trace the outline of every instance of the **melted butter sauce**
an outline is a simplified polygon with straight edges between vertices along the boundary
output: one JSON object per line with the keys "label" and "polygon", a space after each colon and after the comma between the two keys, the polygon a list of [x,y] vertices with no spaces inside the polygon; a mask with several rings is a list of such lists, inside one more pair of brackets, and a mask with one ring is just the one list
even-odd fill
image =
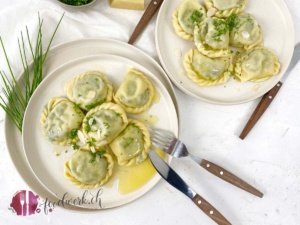
{"label": "melted butter sauce", "polygon": [[154,103],[152,104],[157,103],[158,103],[160,99],[160,95],[154,87],[155,92],[154,90],[155,93],[152,101]]}
{"label": "melted butter sauce", "polygon": [[[144,124],[152,126],[156,125],[159,120],[159,118],[157,116],[149,114],[149,112],[147,111],[139,114],[133,115],[132,115],[134,118],[140,121],[146,123]],[[160,95],[155,88],[155,92],[154,97],[152,102],[153,104],[158,103],[160,99]]]}
{"label": "melted butter sauce", "polygon": [[148,112],[144,112],[144,113],[139,114],[135,116],[137,120],[141,121],[142,122],[143,122],[148,125],[153,126],[159,121],[159,118],[157,116],[149,114]]}
{"label": "melted butter sauce", "polygon": [[55,156],[59,156],[63,153],[67,153],[70,149],[69,148],[65,146],[56,145],[52,148],[54,149],[52,150],[55,155]]}
{"label": "melted butter sauce", "polygon": [[[156,173],[156,171],[148,157],[145,161],[138,165],[134,166],[126,167],[128,166],[121,166],[116,163],[118,162],[115,162],[113,174],[111,178],[109,180],[104,186],[108,188],[111,188],[116,181],[118,190],[121,194],[127,194],[131,192],[135,191],[142,187],[146,184],[153,178]],[[165,153],[163,151],[159,150],[155,150],[160,156],[160,157],[164,158],[165,157]]]}

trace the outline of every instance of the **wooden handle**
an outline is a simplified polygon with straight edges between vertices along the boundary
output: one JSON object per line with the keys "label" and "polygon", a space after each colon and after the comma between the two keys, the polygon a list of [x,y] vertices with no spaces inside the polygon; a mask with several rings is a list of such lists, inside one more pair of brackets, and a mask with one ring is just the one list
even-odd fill
{"label": "wooden handle", "polygon": [[131,36],[128,42],[129,44],[133,44],[137,38],[141,33],[149,22],[153,16],[162,4],[163,0],[152,0],[148,6],[139,22]]}
{"label": "wooden handle", "polygon": [[209,161],[203,159],[200,165],[202,167],[211,173],[220,178],[244,190],[261,198],[263,197],[263,194],[259,191],[250,185],[231,173],[219,166]]}
{"label": "wooden handle", "polygon": [[200,195],[196,194],[192,200],[203,212],[218,224],[221,225],[231,225],[231,223],[216,209],[208,202],[203,198]]}
{"label": "wooden handle", "polygon": [[282,82],[279,81],[271,90],[264,95],[259,103],[256,108],[240,135],[240,138],[243,139],[245,138],[266,110],[273,100],[280,89],[282,85]]}

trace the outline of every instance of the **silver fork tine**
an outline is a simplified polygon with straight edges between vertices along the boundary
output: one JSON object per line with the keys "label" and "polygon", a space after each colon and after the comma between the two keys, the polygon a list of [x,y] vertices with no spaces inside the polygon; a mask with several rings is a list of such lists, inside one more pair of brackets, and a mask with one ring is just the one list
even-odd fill
{"label": "silver fork tine", "polygon": [[166,138],[170,140],[173,140],[174,139],[174,135],[168,133],[167,131],[161,130],[157,128],[155,128],[149,127],[150,134],[151,133],[154,135],[160,136]]}
{"label": "silver fork tine", "polygon": [[159,148],[168,148],[170,146],[171,142],[164,140],[160,137],[158,136],[152,135],[150,132],[152,143]]}
{"label": "silver fork tine", "polygon": [[152,142],[154,146],[158,147],[158,148],[163,150],[170,154],[172,154],[172,150],[174,149],[170,148],[170,147],[174,141],[177,141],[177,139],[172,136],[168,134],[167,133],[166,131],[162,131],[156,128],[148,127],[151,137]]}

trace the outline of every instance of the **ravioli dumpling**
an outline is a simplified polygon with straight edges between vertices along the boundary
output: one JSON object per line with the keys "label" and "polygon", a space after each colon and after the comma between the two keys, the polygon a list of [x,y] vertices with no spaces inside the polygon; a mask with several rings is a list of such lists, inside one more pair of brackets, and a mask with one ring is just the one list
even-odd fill
{"label": "ravioli dumpling", "polygon": [[202,21],[206,18],[206,11],[204,7],[198,2],[195,0],[184,0],[184,1],[180,3],[174,11],[172,15],[172,20],[173,26],[177,35],[182,38],[188,40],[193,40],[193,34],[194,26]]}
{"label": "ravioli dumpling", "polygon": [[233,13],[237,13],[242,12],[245,7],[247,0],[204,0],[204,3],[208,11],[209,14],[209,11],[211,15],[218,17],[228,17]]}
{"label": "ravioli dumpling", "polygon": [[195,26],[194,31],[194,41],[197,48],[201,53],[207,56],[212,57],[228,57],[231,53],[229,47],[229,31],[227,23],[224,19],[214,18],[207,18],[198,25]]}
{"label": "ravioli dumpling", "polygon": [[54,144],[65,145],[70,145],[74,143],[78,140],[77,135],[72,135],[80,129],[85,115],[84,114],[79,107],[77,107],[74,103],[69,100],[65,98],[52,98],[45,107],[42,113],[41,118],[41,123],[44,136]]}
{"label": "ravioli dumpling", "polygon": [[93,152],[88,149],[81,149],[76,151],[64,165],[64,174],[67,179],[74,185],[80,188],[87,189],[93,189],[97,188],[105,183],[111,177],[113,169],[114,162],[112,157],[107,149],[102,147],[103,148],[98,148]]}
{"label": "ravioli dumpling", "polygon": [[90,145],[98,147],[103,146],[108,144],[125,128],[128,123],[127,115],[126,114],[122,107],[116,104],[112,103],[103,103],[103,104],[94,108],[87,113],[83,121],[82,131],[87,143]]}
{"label": "ravioli dumpling", "polygon": [[262,31],[258,23],[254,17],[252,15],[244,13],[239,13],[241,14],[232,14],[229,18],[230,41],[230,45],[247,50],[248,50],[263,43],[263,38]]}
{"label": "ravioli dumpling", "polygon": [[125,165],[127,166],[140,164],[142,162],[147,158],[148,152],[151,145],[150,134],[145,124],[139,121],[133,119],[129,119],[129,122],[126,128],[110,143],[110,147],[117,159],[119,165]]}
{"label": "ravioli dumpling", "polygon": [[277,57],[268,49],[264,47],[257,47],[243,53],[237,60],[235,67],[235,76],[240,82],[251,81],[258,82],[263,81],[268,79],[272,76],[278,73],[280,68],[280,64]]}
{"label": "ravioli dumpling", "polygon": [[184,56],[184,67],[187,73],[187,76],[194,82],[201,86],[211,86],[215,85],[222,84],[228,81],[233,72],[233,67],[231,57],[210,58],[201,53],[196,49],[192,49]]}
{"label": "ravioli dumpling", "polygon": [[146,111],[151,105],[153,101],[155,93],[155,90],[150,80],[141,72],[137,70],[133,69],[129,69],[119,88],[116,93],[113,97],[116,103],[122,106],[127,113],[137,114]]}
{"label": "ravioli dumpling", "polygon": [[90,71],[80,75],[76,77],[71,81],[65,85],[65,92],[68,98],[72,101],[76,103],[82,109],[87,111],[103,103],[112,101],[113,91],[113,87],[110,80],[104,75],[97,71]]}

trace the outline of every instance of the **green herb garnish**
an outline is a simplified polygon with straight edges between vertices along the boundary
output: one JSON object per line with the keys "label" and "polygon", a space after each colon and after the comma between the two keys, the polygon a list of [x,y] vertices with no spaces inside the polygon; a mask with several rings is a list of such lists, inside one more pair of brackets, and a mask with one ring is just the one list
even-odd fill
{"label": "green herb garnish", "polygon": [[221,19],[215,19],[213,22],[214,27],[216,31],[216,32],[213,37],[214,39],[214,41],[219,42],[221,41],[221,36],[227,33],[228,31],[228,26],[226,21]]}
{"label": "green herb garnish", "polygon": [[73,144],[72,147],[73,150],[77,150],[81,147],[76,144]]}
{"label": "green herb garnish", "polygon": [[234,13],[230,15],[226,20],[228,27],[229,31],[232,31],[237,25],[239,21],[239,19],[237,15],[237,14]]}
{"label": "green herb garnish", "polygon": [[98,154],[101,159],[106,152],[106,150],[99,150],[101,151],[97,151],[93,153],[91,151],[90,153],[92,157],[89,161],[89,163],[92,163],[96,161],[96,158]]}
{"label": "green herb garnish", "polygon": [[107,130],[110,126],[109,123],[105,122],[103,122],[103,124]]}
{"label": "green herb garnish", "polygon": [[60,0],[60,2],[62,2],[66,4],[71,5],[78,6],[85,5],[93,1],[94,0]]}
{"label": "green herb garnish", "polygon": [[123,137],[124,142],[123,143],[123,147],[125,148],[129,146],[131,143],[132,145],[132,143],[134,140],[134,138],[129,137],[127,138]]}
{"label": "green herb garnish", "polygon": [[102,104],[103,102],[104,104],[104,99],[101,99],[101,100],[91,103],[87,105],[85,105],[85,108],[89,110],[91,110],[91,109],[96,107],[97,106]]}
{"label": "green herb garnish", "polygon": [[[51,44],[64,15],[63,14],[58,23],[50,40],[46,49],[45,53],[43,53],[42,32],[43,19],[42,21],[38,15],[39,23],[35,49],[32,44],[27,26],[26,27],[26,41],[21,31],[21,39],[22,40],[18,39],[18,46],[24,72],[24,82],[18,82],[16,77],[14,74],[9,60],[1,36],[0,41],[1,45],[7,64],[10,75],[10,78],[4,71],[0,71],[0,74],[4,84],[2,90],[6,98],[0,97],[0,105],[10,119],[20,132],[22,132],[22,127],[24,114],[29,101],[32,95],[38,86],[41,82],[43,78],[43,66],[51,45]],[[27,58],[27,57],[30,53],[34,63],[32,68],[33,74],[31,74]],[[30,52],[29,54],[26,51],[29,46]],[[25,41],[26,42],[28,46],[25,45]]]}
{"label": "green herb garnish", "polygon": [[78,129],[72,129],[70,132],[70,138],[73,139],[77,138]]}
{"label": "green herb garnish", "polygon": [[[90,123],[89,122],[91,118],[92,120],[92,116],[87,117],[84,121],[85,125],[86,125],[85,129],[86,133],[88,133],[92,130],[91,127]],[[97,123],[95,119],[94,120],[93,118],[92,125],[95,125]]]}
{"label": "green herb garnish", "polygon": [[195,9],[189,18],[188,21],[193,22],[191,23],[195,24],[200,22],[203,15],[203,13],[199,12],[201,11],[196,10]]}

